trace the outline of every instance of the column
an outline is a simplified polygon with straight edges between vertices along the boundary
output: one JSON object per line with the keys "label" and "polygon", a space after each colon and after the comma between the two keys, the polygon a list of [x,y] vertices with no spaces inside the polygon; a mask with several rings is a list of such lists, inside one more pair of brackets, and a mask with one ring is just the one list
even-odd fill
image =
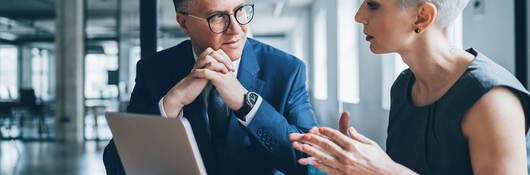
{"label": "column", "polygon": [[515,3],[514,17],[515,17],[515,58],[515,73],[520,82],[525,86],[528,87],[527,81],[528,69],[527,61],[528,51],[527,30],[528,26],[527,11],[527,1],[522,1],[516,0]]}
{"label": "column", "polygon": [[22,77],[19,80],[19,88],[32,88],[32,60],[33,56],[31,47],[23,45],[21,45],[18,50],[19,52],[19,70],[20,76],[18,77]]}
{"label": "column", "polygon": [[84,116],[83,97],[83,74],[84,40],[84,4],[83,0],[56,0],[55,4],[56,12],[56,33],[55,37],[56,53],[56,76],[55,129],[56,140],[67,142],[83,142],[83,120]]}
{"label": "column", "polygon": [[140,37],[141,57],[142,59],[150,56],[156,52],[157,45],[158,25],[159,0],[140,0]]}

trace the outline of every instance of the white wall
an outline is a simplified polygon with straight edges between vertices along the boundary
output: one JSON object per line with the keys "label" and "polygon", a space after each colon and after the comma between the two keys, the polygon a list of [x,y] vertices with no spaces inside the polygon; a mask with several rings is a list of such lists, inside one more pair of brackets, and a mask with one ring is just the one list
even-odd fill
{"label": "white wall", "polygon": [[[312,6],[311,13],[311,18],[314,23],[320,23],[325,22],[326,32],[322,35],[325,35],[326,48],[315,48],[315,43],[320,41],[312,41],[310,46],[311,54],[311,59],[315,59],[315,50],[325,50],[327,69],[326,73],[327,75],[327,100],[321,100],[314,98],[314,77],[311,77],[310,82],[312,90],[311,93],[312,98],[311,101],[313,105],[317,119],[321,125],[328,126],[336,126],[337,117],[339,112],[337,93],[337,80],[338,76],[337,71],[337,51],[338,53],[337,41],[338,37],[337,32],[337,27],[338,23],[337,18],[337,0],[315,0]],[[316,20],[318,12],[323,11],[325,12],[325,21]],[[315,64],[310,65],[311,70],[315,70]],[[313,72],[308,72],[308,76],[313,76]],[[311,37],[315,38],[316,33],[313,33]],[[314,25],[310,26],[314,28]],[[314,30],[310,31],[314,32]]]}
{"label": "white wall", "polygon": [[255,39],[264,43],[268,44],[272,46],[288,53],[292,53],[292,47],[287,39],[283,36],[265,37],[255,36],[257,37],[252,37]]}
{"label": "white wall", "polygon": [[471,0],[470,4],[465,8],[463,15],[463,43],[464,48],[472,47],[477,49],[502,66],[513,73],[515,73],[515,55],[514,16],[514,1],[482,0],[485,4],[483,14],[479,13],[476,8],[473,8],[473,2],[477,0]]}

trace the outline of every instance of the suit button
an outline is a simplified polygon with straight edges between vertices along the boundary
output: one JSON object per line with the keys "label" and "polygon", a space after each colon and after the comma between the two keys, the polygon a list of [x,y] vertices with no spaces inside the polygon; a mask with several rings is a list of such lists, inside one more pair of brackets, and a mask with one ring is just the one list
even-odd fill
{"label": "suit button", "polygon": [[260,138],[263,134],[263,130],[260,128],[259,129],[258,127],[257,134]]}
{"label": "suit button", "polygon": [[265,136],[264,139],[265,145],[270,146],[271,144],[272,137],[269,135]]}

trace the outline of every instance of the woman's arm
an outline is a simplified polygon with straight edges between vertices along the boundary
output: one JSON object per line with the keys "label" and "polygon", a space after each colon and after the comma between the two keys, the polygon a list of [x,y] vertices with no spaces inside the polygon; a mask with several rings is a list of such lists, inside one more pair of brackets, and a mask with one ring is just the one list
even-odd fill
{"label": "woman's arm", "polygon": [[463,120],[461,125],[463,134],[468,140],[472,165],[475,174],[519,174],[524,175],[528,174],[526,154],[525,131],[525,118],[522,106],[517,96],[505,87],[498,87],[491,90],[482,97],[468,112]]}

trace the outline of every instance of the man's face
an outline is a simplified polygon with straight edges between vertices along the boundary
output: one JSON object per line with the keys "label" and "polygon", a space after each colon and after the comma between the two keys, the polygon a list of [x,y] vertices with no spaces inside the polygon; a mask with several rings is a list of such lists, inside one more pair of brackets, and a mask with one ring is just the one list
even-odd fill
{"label": "man's face", "polygon": [[229,26],[225,32],[218,34],[215,33],[210,30],[208,23],[206,19],[193,18],[193,17],[180,14],[177,14],[177,20],[186,34],[190,37],[195,51],[198,55],[204,51],[208,46],[215,50],[222,49],[230,58],[233,61],[241,57],[246,40],[247,34],[247,26],[239,24],[234,17],[234,11],[245,4],[245,0],[193,0],[192,4],[186,12],[191,15],[203,18],[207,18],[215,14],[222,13],[228,13],[230,17],[230,22]]}

